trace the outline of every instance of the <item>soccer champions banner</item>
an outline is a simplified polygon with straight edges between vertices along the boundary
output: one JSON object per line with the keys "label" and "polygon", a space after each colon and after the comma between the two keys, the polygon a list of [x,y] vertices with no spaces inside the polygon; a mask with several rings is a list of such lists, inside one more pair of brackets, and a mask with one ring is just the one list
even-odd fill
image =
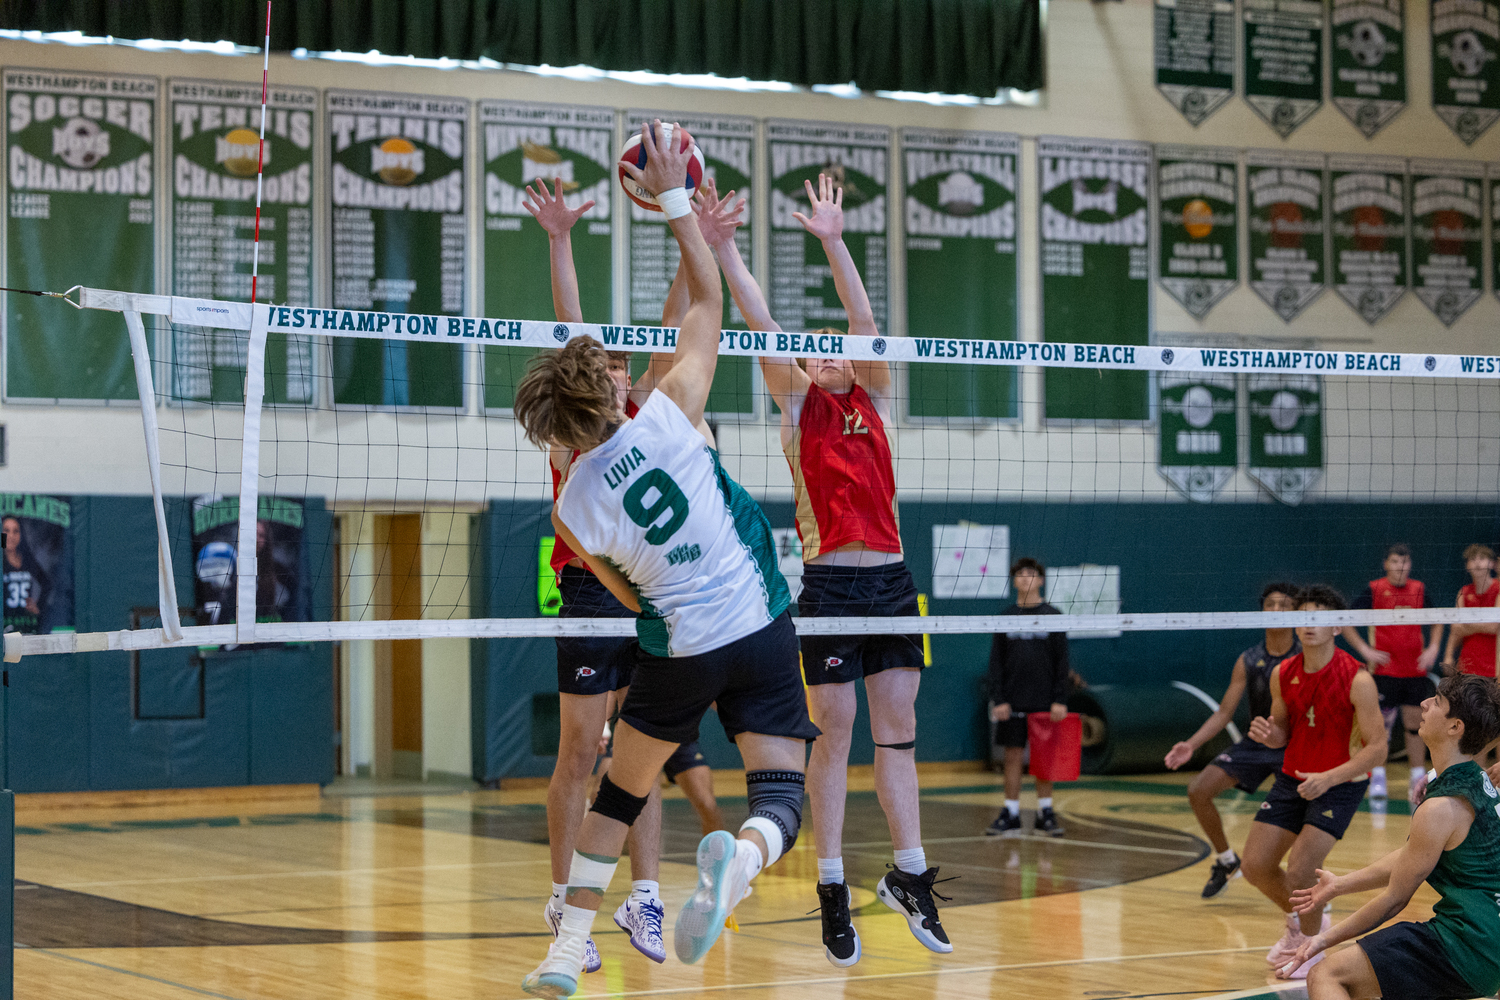
{"label": "soccer champions banner", "polygon": [[1373,157],[1332,156],[1329,161],[1332,201],[1333,286],[1339,296],[1372,325],[1389,311],[1405,293],[1408,286],[1406,163],[1401,159]]}
{"label": "soccer champions banner", "polygon": [[769,306],[777,321],[787,330],[811,330],[848,320],[838,298],[822,246],[791,215],[810,211],[803,183],[810,180],[816,191],[819,173],[827,173],[842,190],[845,217],[844,240],[862,276],[879,330],[888,331],[887,208],[889,132],[886,128],[772,120],[767,126],[771,184],[771,254]]}
{"label": "soccer champions banner", "polygon": [[[168,113],[172,250],[172,288],[175,295],[244,301],[250,300],[257,182],[260,154],[261,87],[250,84],[171,80]],[[258,301],[306,306],[312,303],[313,168],[312,151],[316,90],[278,87],[270,89],[264,156]],[[242,402],[248,338],[245,332],[186,326],[173,329],[171,394],[178,398],[210,402]],[[313,396],[312,350],[309,338],[273,335],[266,344],[266,402],[309,403]]]}
{"label": "soccer champions banner", "polygon": [[1201,319],[1216,303],[1236,287],[1239,278],[1237,210],[1238,198],[1238,168],[1234,151],[1198,147],[1156,146],[1159,223],[1159,280],[1164,289],[1192,315]]}
{"label": "soccer champions banner", "polygon": [[1242,0],[1245,95],[1247,102],[1282,138],[1286,137],[1319,110],[1322,102],[1324,11],[1322,0]]}
{"label": "soccer champions banner", "polygon": [[[256,540],[257,574],[255,622],[310,621],[310,596],[302,584],[302,558],[304,507],[300,499],[264,496],[258,499]],[[195,589],[195,613],[198,625],[218,625],[236,622],[238,498],[209,495],[194,498],[192,506],[192,543]]]}
{"label": "soccer champions banner", "polygon": [[1233,0],[1155,0],[1155,67],[1157,88],[1195,127],[1233,97],[1234,90],[1235,50],[1235,14]]}
{"label": "soccer champions banner", "polygon": [[1414,159],[1410,162],[1412,193],[1412,272],[1415,295],[1446,325],[1451,325],[1482,296],[1483,244],[1482,188],[1484,181],[1484,166],[1473,162]]}
{"label": "soccer champions banner", "polygon": [[1403,0],[1332,0],[1331,86],[1333,103],[1368,138],[1377,132],[1405,107],[1407,101]]}
{"label": "soccer champions banner", "polygon": [[[42,70],[7,69],[4,74],[4,102],[8,139],[8,212],[5,285],[20,289],[62,291],[78,284],[144,293],[155,292],[154,190],[157,84],[156,78]],[[130,348],[116,315],[76,311],[57,301],[11,294],[6,298],[6,397],[15,398],[90,400],[135,399],[137,392]]]}
{"label": "soccer champions banner", "polygon": [[[901,136],[905,187],[905,249],[908,335],[918,337],[960,336],[996,340],[1016,340],[1018,324],[1017,221],[1019,136],[1007,134],[904,129]],[[921,417],[1014,418],[1017,414],[1015,368],[994,368],[987,371],[944,365],[917,365],[908,370],[911,416]]]}
{"label": "soccer champions banner", "polygon": [[1238,464],[1237,433],[1236,378],[1233,374],[1192,374],[1162,373],[1158,376],[1159,426],[1158,473],[1189,499],[1198,502],[1211,502],[1233,476]]}
{"label": "soccer champions banner", "polygon": [[[1037,143],[1040,202],[1042,333],[1046,342],[1146,345],[1150,339],[1150,190],[1153,158],[1149,144],[1039,137]],[[1150,417],[1147,380],[1140,373],[1117,371],[1090,372],[1049,370],[1045,374],[1046,416],[1050,419],[1146,420]]]}
{"label": "soccer champions banner", "polygon": [[1248,376],[1249,416],[1249,475],[1281,502],[1296,506],[1321,476],[1323,464],[1322,444],[1323,426],[1321,380],[1317,375],[1275,375],[1253,374]]}
{"label": "soccer champions banner", "polygon": [[1431,11],[1431,49],[1432,97],[1434,110],[1466,144],[1471,144],[1500,117],[1500,3],[1495,0],[1433,0]]}
{"label": "soccer champions banner", "polygon": [[[483,186],[484,311],[488,314],[531,319],[554,319],[550,274],[549,235],[524,207],[527,185],[542,180],[551,195],[561,181],[565,205],[574,210],[591,200],[595,204],[574,224],[570,237],[583,322],[609,322],[612,318],[612,200],[617,190],[614,180],[615,115],[612,109],[480,101],[479,114],[484,169]],[[511,407],[515,388],[532,353],[489,347],[485,348],[485,407]]]}
{"label": "soccer champions banner", "polygon": [[1325,284],[1326,241],[1324,199],[1325,160],[1321,154],[1251,151],[1246,156],[1250,269],[1250,288],[1288,323],[1298,315],[1322,292]]}
{"label": "soccer champions banner", "polygon": [[3,631],[37,634],[74,630],[73,556],[71,527],[72,507],[70,497],[35,494],[0,493],[0,537],[3,541],[3,552],[0,556],[0,594],[3,598]]}
{"label": "soccer champions banner", "polygon": [[[327,107],[331,160],[333,306],[337,308],[454,315],[463,313],[466,246],[464,151],[468,104],[466,100],[328,90]],[[334,400],[340,404],[438,406],[457,407],[463,403],[463,354],[458,346],[340,339],[333,344]]]}

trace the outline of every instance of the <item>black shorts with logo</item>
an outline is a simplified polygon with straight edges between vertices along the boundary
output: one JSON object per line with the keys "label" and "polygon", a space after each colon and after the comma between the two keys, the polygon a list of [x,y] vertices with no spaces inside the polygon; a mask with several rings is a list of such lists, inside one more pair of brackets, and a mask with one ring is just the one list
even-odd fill
{"label": "black shorts with logo", "polygon": [[1398,1000],[1462,1000],[1483,995],[1480,991],[1471,987],[1452,965],[1436,934],[1425,923],[1401,922],[1372,933],[1355,942],[1365,953],[1376,976],[1384,997]]}
{"label": "black shorts with logo", "polygon": [[[995,746],[1007,748],[1023,748],[1027,745],[1029,736],[1027,717],[1031,712],[1013,710],[1009,719],[995,723]],[[1035,714],[1046,716],[1050,719],[1050,708],[1040,708],[1033,710]]]}
{"label": "black shorts with logo", "polygon": [[664,773],[668,781],[675,784],[677,776],[696,767],[708,767],[697,740],[679,746],[669,758],[663,768]]}
{"label": "black shorts with logo", "polygon": [[1436,690],[1434,683],[1429,676],[1409,677],[1399,677],[1376,675],[1374,677],[1380,700],[1380,706],[1383,710],[1406,706],[1420,706],[1422,702],[1434,695]]}
{"label": "black shorts with logo", "polygon": [[1245,737],[1211,760],[1211,765],[1222,770],[1236,780],[1236,787],[1243,792],[1252,793],[1257,791],[1266,778],[1281,771],[1285,749],[1273,749]]}
{"label": "black shorts with logo", "polygon": [[1368,780],[1342,783],[1331,788],[1318,798],[1311,800],[1303,799],[1298,792],[1300,781],[1279,770],[1273,785],[1255,817],[1255,822],[1264,822],[1295,833],[1310,825],[1328,833],[1336,839],[1341,839],[1364,797],[1369,784]]}
{"label": "black shorts with logo", "polygon": [[[806,564],[798,604],[800,617],[906,617],[918,615],[917,590],[904,560],[881,566],[859,567]],[[802,636],[800,642],[807,685],[849,682],[893,668],[924,668],[922,636],[917,635],[832,635]]]}
{"label": "black shorts with logo", "polygon": [[[558,688],[560,693],[585,696],[604,694],[629,686],[635,659],[637,643],[633,637],[560,637],[556,637]],[[635,614],[618,601],[592,573],[578,567],[564,566],[559,576],[559,589],[562,599],[559,617],[576,618],[636,618]]]}

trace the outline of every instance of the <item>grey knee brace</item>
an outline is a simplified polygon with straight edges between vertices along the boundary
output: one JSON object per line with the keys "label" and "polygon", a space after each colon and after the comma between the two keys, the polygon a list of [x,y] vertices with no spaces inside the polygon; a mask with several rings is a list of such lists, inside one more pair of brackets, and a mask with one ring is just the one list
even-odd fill
{"label": "grey knee brace", "polygon": [[747,793],[750,816],[741,829],[756,829],[766,841],[769,853],[766,865],[771,864],[795,844],[800,828],[805,781],[801,773],[789,771],[753,771],[746,774]]}

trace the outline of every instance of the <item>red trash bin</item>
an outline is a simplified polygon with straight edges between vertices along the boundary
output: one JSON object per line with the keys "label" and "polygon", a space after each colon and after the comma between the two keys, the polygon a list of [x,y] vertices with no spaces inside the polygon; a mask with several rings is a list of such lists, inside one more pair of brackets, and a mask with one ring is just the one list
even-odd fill
{"label": "red trash bin", "polygon": [[1030,749],[1029,771],[1036,780],[1062,782],[1078,780],[1081,772],[1081,740],[1082,734],[1081,715],[1069,712],[1061,722],[1054,723],[1047,712],[1027,713],[1028,738]]}

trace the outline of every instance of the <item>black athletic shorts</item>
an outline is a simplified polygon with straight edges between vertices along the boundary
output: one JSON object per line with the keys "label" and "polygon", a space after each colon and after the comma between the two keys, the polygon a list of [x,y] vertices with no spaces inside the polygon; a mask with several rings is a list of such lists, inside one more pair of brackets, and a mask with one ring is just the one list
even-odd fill
{"label": "black athletic shorts", "polygon": [[784,612],[774,622],[752,634],[713,651],[692,656],[660,657],[638,650],[633,680],[621,712],[621,719],[647,736],[681,745],[697,741],[702,717],[716,701],[720,721],[730,741],[745,732],[813,741],[821,732],[810,720],[798,662],[797,637],[789,612]]}
{"label": "black athletic shorts", "polygon": [[695,767],[704,767],[708,766],[697,741],[693,741],[679,746],[673,753],[664,766],[663,771],[668,781],[675,784],[678,775]]}
{"label": "black athletic shorts", "polygon": [[1235,743],[1211,761],[1211,765],[1222,770],[1235,779],[1237,788],[1247,793],[1255,793],[1268,777],[1281,771],[1285,750],[1269,748],[1247,737]]}
{"label": "black athletic shorts", "polygon": [[[1024,748],[1028,742],[1027,712],[1020,712],[1013,710],[1009,719],[995,723],[995,745],[1007,748]],[[1050,717],[1050,708],[1035,709],[1034,712]]]}
{"label": "black athletic shorts", "polygon": [[[903,560],[882,566],[861,567],[806,564],[798,604],[800,617],[905,617],[918,615],[917,593],[911,573]],[[802,636],[800,642],[807,685],[849,682],[893,668],[924,668],[922,637],[917,635],[832,635]]]}
{"label": "black athletic shorts", "polygon": [[[560,693],[587,696],[608,693],[630,685],[637,644],[633,637],[560,637],[556,637],[558,688]],[[559,617],[580,618],[635,618],[635,614],[618,601],[592,573],[578,567],[564,566],[559,576],[559,589],[562,599]]]}
{"label": "black athletic shorts", "polygon": [[1470,986],[1452,965],[1437,936],[1426,923],[1402,922],[1372,933],[1356,941],[1369,960],[1385,999],[1390,1000],[1467,1000],[1484,994]]}
{"label": "black athletic shorts", "polygon": [[1282,771],[1278,771],[1273,785],[1255,817],[1255,821],[1268,823],[1295,833],[1310,825],[1328,833],[1336,839],[1341,839],[1364,797],[1369,781],[1365,780],[1338,784],[1316,799],[1306,801],[1296,791],[1301,782]]}
{"label": "black athletic shorts", "polygon": [[1432,697],[1436,691],[1434,683],[1429,676],[1409,677],[1398,677],[1375,675],[1374,679],[1379,693],[1380,705],[1383,710],[1404,706],[1419,706],[1428,698]]}

